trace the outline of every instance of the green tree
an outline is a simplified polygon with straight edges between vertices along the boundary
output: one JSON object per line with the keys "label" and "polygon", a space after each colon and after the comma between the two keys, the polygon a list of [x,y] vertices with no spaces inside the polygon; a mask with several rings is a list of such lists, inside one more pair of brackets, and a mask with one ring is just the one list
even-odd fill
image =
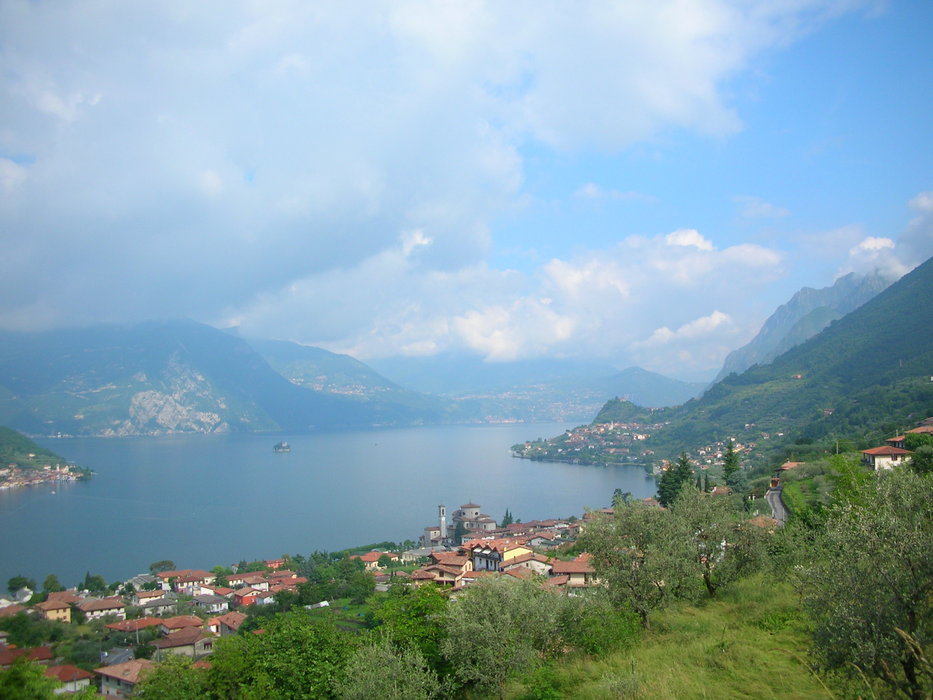
{"label": "green tree", "polygon": [[613,493],[612,502],[612,508],[619,508],[629,503],[633,500],[633,496],[631,492],[623,492],[620,488],[616,488]]}
{"label": "green tree", "polygon": [[89,571],[87,571],[84,579],[80,585],[81,588],[90,592],[102,593],[106,592],[108,587],[104,578],[99,575],[91,575]]}
{"label": "green tree", "polygon": [[669,506],[679,494],[684,484],[690,482],[693,474],[691,462],[686,453],[682,452],[678,458],[667,470],[662,473],[658,489],[658,499],[662,506]]}
{"label": "green tree", "polygon": [[149,700],[206,700],[210,697],[208,673],[203,669],[193,667],[191,659],[175,654],[169,654],[154,668],[145,674],[134,690],[133,696]]}
{"label": "green tree", "polygon": [[66,590],[65,588],[60,582],[57,576],[53,572],[44,579],[42,591],[46,593],[59,592]]}
{"label": "green tree", "polygon": [[816,562],[803,570],[803,602],[812,619],[815,650],[823,666],[847,672],[858,671],[882,680],[896,694],[919,700],[933,693],[933,675],[920,650],[928,650],[933,642],[933,523],[933,477],[918,475],[909,470],[897,469],[859,486],[852,498],[830,507],[824,533],[815,550]]}
{"label": "green tree", "polygon": [[21,575],[12,576],[8,581],[8,590],[11,594],[23,588],[28,588],[34,591],[36,590],[36,581]]}
{"label": "green tree", "polygon": [[44,675],[44,667],[23,657],[18,657],[9,668],[0,669],[0,698],[7,700],[49,700],[55,697],[53,690],[59,685],[57,681]]}
{"label": "green tree", "polygon": [[382,636],[370,644],[361,647],[350,655],[342,680],[337,683],[337,696],[346,700],[368,700],[375,698],[390,700],[427,700],[438,696],[439,686],[438,676],[428,665],[422,655],[413,647],[396,648],[388,637]]}
{"label": "green tree", "polygon": [[151,563],[149,566],[149,571],[154,575],[163,572],[176,570],[175,562],[171,560],[161,560]]}
{"label": "green tree", "polygon": [[563,599],[559,615],[559,629],[566,644],[587,654],[600,655],[625,647],[636,639],[640,630],[640,623],[637,615],[629,607],[619,608],[613,606],[605,590],[601,588],[595,588],[584,595],[567,596]]}
{"label": "green tree", "polygon": [[683,541],[687,543],[685,554],[689,557],[697,579],[701,580],[709,596],[713,596],[720,587],[734,581],[751,570],[762,561],[764,554],[764,543],[760,530],[742,519],[734,509],[732,499],[722,496],[715,496],[685,487],[671,506],[672,537],[669,541],[674,543],[676,550],[671,556],[680,555]]}
{"label": "green tree", "polygon": [[507,527],[509,525],[515,523],[512,515],[507,508],[500,524],[500,527],[503,528]]}
{"label": "green tree", "polygon": [[389,568],[392,564],[393,560],[387,553],[382,553],[376,562],[378,566],[383,569]]}
{"label": "green tree", "polygon": [[933,446],[927,444],[918,446],[915,450],[908,463],[909,467],[915,472],[919,474],[933,474]]}
{"label": "green tree", "polygon": [[453,535],[454,543],[458,545],[462,544],[465,533],[466,535],[466,530],[463,522],[458,520],[455,526]]}
{"label": "green tree", "polygon": [[739,455],[735,450],[734,442],[731,438],[727,443],[725,452],[723,456],[723,463],[722,468],[724,480],[728,483],[729,479],[740,469]]}
{"label": "green tree", "polygon": [[413,588],[408,586],[392,586],[388,595],[374,612],[374,622],[384,628],[396,642],[413,646],[433,668],[439,668],[441,661],[440,645],[444,635],[443,619],[448,601],[435,585],[429,584]]}
{"label": "green tree", "polygon": [[354,646],[352,637],[338,629],[331,618],[314,616],[305,611],[292,611],[272,618],[263,626],[264,634],[244,634],[226,637],[217,640],[208,675],[213,695],[225,698],[334,698],[338,681],[342,678],[343,668]]}
{"label": "green tree", "polygon": [[562,647],[561,640],[554,632],[557,628],[560,601],[557,595],[533,583],[506,576],[484,580],[467,588],[459,599],[449,609],[446,622],[446,637],[442,643],[442,652],[452,665],[455,677],[461,682],[472,685],[481,693],[501,692],[502,685],[512,673],[534,667],[543,656],[554,653]]}
{"label": "green tree", "polygon": [[673,597],[677,597],[692,580],[689,549],[686,540],[672,528],[672,519],[667,511],[637,501],[616,510],[612,517],[596,517],[587,526],[578,541],[580,547],[591,554],[593,565],[598,577],[605,582],[611,600],[617,608],[630,607],[638,616],[644,628],[649,629],[651,614]]}

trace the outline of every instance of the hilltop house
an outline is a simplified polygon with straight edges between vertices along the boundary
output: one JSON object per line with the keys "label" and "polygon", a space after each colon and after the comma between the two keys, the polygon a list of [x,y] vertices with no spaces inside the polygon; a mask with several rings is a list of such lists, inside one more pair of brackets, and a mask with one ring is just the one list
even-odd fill
{"label": "hilltop house", "polygon": [[471,557],[474,571],[502,571],[503,564],[516,557],[532,553],[531,548],[526,545],[525,538],[500,538],[489,540],[473,540],[463,545],[460,549]]}
{"label": "hilltop house", "polygon": [[58,665],[56,666],[51,666],[45,669],[45,676],[54,679],[64,685],[52,691],[57,694],[66,693],[76,693],[89,686],[90,680],[95,676],[89,672],[72,665]]}
{"label": "hilltop house", "polygon": [[135,659],[128,661],[95,669],[93,671],[101,677],[101,695],[125,698],[130,696],[142,675],[156,666],[154,662],[144,659]]}
{"label": "hilltop house", "polygon": [[125,610],[126,606],[122,599],[118,595],[101,599],[85,599],[77,604],[78,609],[85,614],[87,621],[100,619],[106,616],[113,616],[122,620],[126,618]]}
{"label": "hilltop house", "polygon": [[901,448],[887,445],[873,448],[862,451],[863,459],[863,463],[871,467],[876,471],[892,469],[897,466],[904,463],[909,456],[913,454],[912,452]]}
{"label": "hilltop house", "polygon": [[60,621],[66,623],[71,623],[71,608],[69,603],[59,600],[50,599],[39,603],[32,607],[39,612],[40,616],[48,620]]}
{"label": "hilltop house", "polygon": [[198,627],[186,627],[173,632],[164,638],[154,641],[153,645],[156,649],[156,660],[162,660],[167,653],[176,654],[198,659],[212,652],[214,635]]}

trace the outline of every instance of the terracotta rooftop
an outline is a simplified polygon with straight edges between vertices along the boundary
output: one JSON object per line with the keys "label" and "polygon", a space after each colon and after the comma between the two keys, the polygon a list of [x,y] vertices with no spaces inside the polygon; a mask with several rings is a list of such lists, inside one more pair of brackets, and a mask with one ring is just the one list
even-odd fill
{"label": "terracotta rooftop", "polygon": [[911,451],[895,447],[888,445],[877,447],[861,451],[863,454],[875,456],[900,456],[913,454]]}
{"label": "terracotta rooftop", "polygon": [[94,672],[99,675],[108,677],[131,684],[136,684],[139,680],[140,674],[155,667],[157,664],[145,659],[136,659],[121,663],[94,669]]}
{"label": "terracotta rooftop", "polygon": [[41,662],[44,661],[49,661],[53,658],[51,648],[47,645],[26,649],[13,649],[6,647],[0,647],[0,667],[10,666],[15,659],[24,656],[33,661]]}
{"label": "terracotta rooftop", "polygon": [[164,638],[153,642],[153,646],[160,649],[171,648],[190,645],[195,643],[200,640],[213,635],[195,627],[187,627],[173,632]]}
{"label": "terracotta rooftop", "polygon": [[164,619],[159,622],[168,630],[181,629],[187,627],[200,627],[204,624],[202,619],[196,616],[192,615],[182,615]]}
{"label": "terracotta rooftop", "polygon": [[149,616],[131,620],[125,620],[105,625],[106,628],[124,632],[134,632],[138,630],[163,624],[163,619],[152,617]]}
{"label": "terracotta rooftop", "polygon": [[72,665],[59,665],[55,666],[51,666],[45,669],[45,674],[47,677],[54,678],[62,683],[66,683],[93,678],[93,673],[84,670]]}
{"label": "terracotta rooftop", "polygon": [[245,614],[235,611],[233,611],[221,616],[214,618],[218,623],[221,623],[234,630],[238,630],[241,625],[248,618]]}
{"label": "terracotta rooftop", "polygon": [[97,612],[127,607],[120,596],[113,596],[101,599],[87,599],[78,603],[77,607],[84,612]]}

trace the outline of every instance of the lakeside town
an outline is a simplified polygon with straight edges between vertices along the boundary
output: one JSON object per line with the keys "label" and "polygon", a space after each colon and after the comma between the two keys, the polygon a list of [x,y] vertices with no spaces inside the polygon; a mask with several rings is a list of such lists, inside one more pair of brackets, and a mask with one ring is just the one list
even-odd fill
{"label": "lakeside town", "polygon": [[[183,656],[202,669],[210,667],[215,640],[232,635],[261,632],[269,614],[299,606],[322,615],[333,615],[348,627],[361,626],[365,603],[376,591],[385,593],[396,585],[412,588],[432,585],[453,601],[462,591],[485,579],[502,577],[532,582],[554,592],[577,596],[581,590],[603,586],[589,552],[579,548],[578,539],[592,522],[615,513],[614,506],[588,511],[580,516],[520,522],[507,510],[499,522],[471,501],[448,513],[446,505],[438,505],[436,521],[424,527],[417,542],[389,543],[331,554],[294,555],[207,569],[176,568],[173,561],[154,562],[147,572],[108,585],[101,577],[87,574],[83,584],[67,590],[51,573],[40,587],[21,575],[9,580],[10,597],[0,597],[0,620],[17,621],[15,625],[0,624],[0,669],[11,668],[20,658],[42,665],[45,676],[59,684],[56,692],[98,691],[108,697],[129,697],[147,673],[172,656]],[[915,454],[906,448],[910,437],[933,435],[933,418],[887,441],[884,445],[860,451],[864,471],[890,472]],[[788,516],[779,492],[784,474],[803,465],[799,462],[784,462],[771,477],[767,501],[771,516],[745,510],[745,525],[763,535],[776,533]],[[55,623],[76,631],[79,643],[12,644],[10,630]],[[726,447],[712,446],[699,450],[688,479],[720,465],[735,446],[730,442]],[[708,488],[708,498],[729,498],[733,492],[727,485]],[[652,497],[641,499],[646,507],[661,509],[667,504]],[[628,494],[614,493],[612,506],[631,501]],[[676,471],[678,465],[666,463],[662,472]]]}
{"label": "lakeside town", "polygon": [[[0,669],[10,667],[20,656],[44,665],[46,675],[62,683],[61,691],[76,692],[93,685],[105,696],[128,697],[146,671],[171,654],[182,655],[202,664],[208,664],[215,639],[237,634],[253,613],[266,606],[272,608],[286,596],[301,597],[305,608],[323,610],[342,604],[340,600],[319,599],[306,604],[307,594],[313,595],[313,582],[299,572],[303,565],[302,557],[283,557],[226,567],[154,570],[108,586],[98,579],[93,587],[63,589],[52,574],[42,587],[60,589],[37,592],[27,585],[11,592],[11,598],[0,597],[0,619],[23,615],[31,619],[87,626],[94,630],[101,644],[100,663],[91,670],[61,660],[49,644],[23,649],[8,643],[10,633],[0,630]],[[438,522],[425,528],[414,548],[376,549],[346,555],[342,560],[351,577],[364,581],[363,592],[387,591],[393,583],[417,587],[432,583],[453,596],[481,579],[500,576],[539,580],[550,588],[567,591],[597,584],[588,553],[567,554],[588,519],[599,513],[612,513],[611,508],[564,519],[512,522],[508,512],[500,525],[476,503],[468,503],[453,511],[448,524],[445,505],[438,506]],[[153,569],[170,562],[156,562]]]}
{"label": "lakeside town", "polygon": [[[53,484],[63,482],[75,482],[89,479],[91,474],[88,470],[80,468],[72,464],[53,464],[49,463],[39,466],[22,466],[16,463],[9,463],[4,467],[0,468],[0,490],[12,489],[30,486]],[[36,457],[32,453],[30,457]]]}

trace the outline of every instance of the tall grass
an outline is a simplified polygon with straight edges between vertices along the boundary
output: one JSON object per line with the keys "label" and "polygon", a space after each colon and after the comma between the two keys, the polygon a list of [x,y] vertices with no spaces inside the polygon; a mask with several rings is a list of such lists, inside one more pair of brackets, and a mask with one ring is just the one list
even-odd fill
{"label": "tall grass", "polygon": [[[652,628],[634,647],[599,658],[568,658],[556,664],[556,689],[560,697],[585,699],[634,698],[786,699],[833,698],[833,692],[806,666],[808,637],[805,620],[789,585],[773,582],[762,574],[738,582],[719,598],[698,605],[678,604],[656,614]],[[515,684],[509,688],[509,697],[529,697],[528,688]]]}

